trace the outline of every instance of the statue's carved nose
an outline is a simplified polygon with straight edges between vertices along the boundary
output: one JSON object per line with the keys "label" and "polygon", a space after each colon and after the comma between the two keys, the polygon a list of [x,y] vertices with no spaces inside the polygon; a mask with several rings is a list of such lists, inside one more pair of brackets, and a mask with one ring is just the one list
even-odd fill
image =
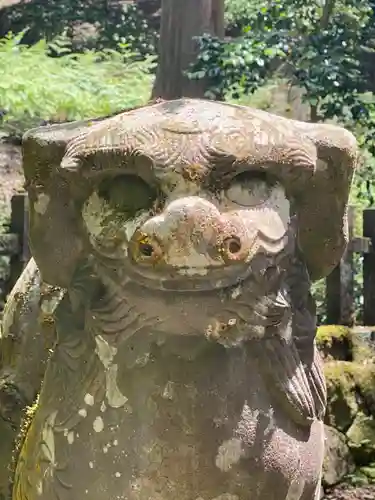
{"label": "statue's carved nose", "polygon": [[223,262],[228,263],[242,260],[246,253],[246,247],[243,229],[237,226],[230,217],[222,214],[215,205],[206,200],[196,196],[191,196],[174,201],[167,206],[163,213],[151,218],[136,231],[130,243],[131,255],[138,263],[149,264],[154,264],[160,260],[164,261],[176,266],[197,266],[218,265]]}

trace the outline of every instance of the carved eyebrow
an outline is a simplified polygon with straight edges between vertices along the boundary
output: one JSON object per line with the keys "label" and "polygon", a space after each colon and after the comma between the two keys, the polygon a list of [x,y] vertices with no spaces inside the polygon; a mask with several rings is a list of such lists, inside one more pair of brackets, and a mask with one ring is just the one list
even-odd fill
{"label": "carved eyebrow", "polygon": [[155,181],[154,163],[150,157],[136,151],[131,154],[125,154],[114,150],[112,151],[93,151],[82,157],[67,159],[61,163],[61,171],[69,176],[70,173],[81,176],[88,179],[97,177],[114,176],[124,174],[131,174],[139,176],[148,182]]}
{"label": "carved eyebrow", "polygon": [[272,183],[278,180],[271,172],[272,167],[263,163],[258,165],[235,162],[231,163],[223,161],[220,165],[216,164],[213,165],[209,174],[205,180],[205,184],[207,188],[213,187],[216,189],[225,185],[232,181],[236,177],[244,173],[250,172],[254,174],[254,178],[257,177],[266,181]]}

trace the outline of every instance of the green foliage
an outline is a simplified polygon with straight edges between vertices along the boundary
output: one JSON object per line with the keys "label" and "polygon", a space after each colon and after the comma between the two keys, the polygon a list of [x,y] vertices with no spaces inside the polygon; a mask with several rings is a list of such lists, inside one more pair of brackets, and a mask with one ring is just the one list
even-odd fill
{"label": "green foliage", "polygon": [[227,26],[229,30],[237,29],[241,29],[255,20],[259,11],[267,6],[267,0],[225,0],[225,19]]}
{"label": "green foliage", "polygon": [[[375,98],[371,91],[363,63],[365,56],[374,62],[375,18],[375,2],[367,0],[359,2],[352,0],[262,0],[258,5],[242,0],[227,0],[227,21],[242,29],[242,36],[233,40],[221,40],[206,35],[198,39],[200,50],[199,56],[190,69],[189,76],[197,79],[206,78],[209,86],[206,96],[213,99],[235,99],[258,92],[280,77],[287,79],[290,86],[302,88],[304,101],[309,105],[312,121],[326,121],[339,123],[353,131],[362,149],[362,166],[357,172],[351,201],[363,208],[375,203],[374,187],[375,151]],[[320,320],[325,320],[325,284],[323,280],[313,285],[313,290],[317,301]],[[361,306],[362,294],[361,257],[356,256],[355,298],[358,306]]]}
{"label": "green foliage", "polygon": [[319,1],[307,2],[300,0],[264,0],[256,11],[251,4],[236,0],[230,9],[233,19],[240,19],[240,12],[250,23],[243,27],[243,37],[228,42],[206,35],[198,38],[200,54],[188,74],[193,79],[207,78],[209,86],[206,96],[213,99],[238,98],[241,93],[251,94],[280,75],[287,76],[291,85],[302,87],[304,99],[310,104],[312,121],[327,120],[338,121],[355,132],[359,143],[369,153],[365,167],[361,169],[356,181],[358,196],[372,204],[375,200],[372,192],[375,121],[375,99],[368,92],[368,84],[363,72],[362,63],[363,55],[372,51],[372,37],[375,37],[374,16],[370,3],[365,0],[358,5],[353,0],[327,1],[323,4]]}
{"label": "green foliage", "polygon": [[335,11],[327,13],[319,2],[303,2],[299,0],[270,0],[250,19],[251,23],[245,27],[243,38],[229,42],[207,36],[199,37],[200,54],[190,73],[191,78],[208,78],[210,83],[210,95],[215,96],[233,92],[234,86],[239,85],[245,93],[251,93],[261,85],[274,76],[275,71],[287,71],[291,84],[304,88],[306,100],[314,107],[319,107],[320,115],[313,117],[325,119],[340,118],[347,123],[358,122],[368,124],[372,104],[363,101],[363,94],[367,89],[365,80],[362,75],[360,61],[364,46],[373,32],[372,26],[371,9],[366,1],[362,2],[360,8],[354,8],[348,0],[344,12],[338,7],[343,7],[343,2],[337,3]]}
{"label": "green foliage", "polygon": [[228,94],[234,98],[239,97],[239,88],[245,93],[252,93],[267,82],[270,71],[270,67],[275,57],[283,53],[276,47],[269,47],[265,41],[257,38],[244,37],[239,44],[237,41],[229,42],[224,42],[210,35],[206,34],[197,38],[199,53],[195,62],[188,74],[189,78],[194,79],[206,78],[208,83],[207,98],[216,99]]}
{"label": "green foliage", "polygon": [[[116,49],[119,42],[127,43],[138,58],[156,53],[158,38],[158,33],[152,29],[136,4],[124,4],[120,2],[109,2],[105,0],[46,0],[34,0],[34,1],[13,6],[9,11],[9,20],[10,28],[14,33],[25,32],[22,43],[33,44],[42,39],[49,41],[64,33],[71,38],[74,51],[81,51],[88,48],[105,49]],[[92,27],[89,35],[85,35],[82,24],[87,23]]]}
{"label": "green foliage", "polygon": [[100,26],[98,40],[98,48],[112,48],[120,42],[128,44],[132,51],[137,54],[137,58],[143,59],[149,55],[154,55],[157,53],[159,33],[152,29],[147,20],[135,4],[125,4],[116,9],[110,9]]}
{"label": "green foliage", "polygon": [[368,0],[359,3],[352,0],[331,0],[307,2],[303,0],[264,0],[257,12],[239,0],[235,0],[231,13],[238,18],[240,12],[247,16],[249,24],[243,27],[243,36],[230,42],[205,35],[198,39],[200,52],[188,75],[194,79],[206,78],[209,85],[207,97],[215,99],[224,97],[237,98],[239,93],[251,94],[280,75],[288,77],[291,86],[302,87],[304,100],[310,104],[312,121],[338,121],[354,132],[366,158],[366,164],[360,170],[356,179],[358,198],[374,204],[373,185],[375,146],[373,138],[375,133],[375,98],[369,91],[368,82],[364,75],[362,62],[365,55],[375,55],[374,45],[375,31],[373,4]]}
{"label": "green foliage", "polygon": [[16,36],[10,35],[0,41],[0,83],[0,108],[2,112],[2,123],[0,127],[16,134],[20,134],[26,129],[46,121],[58,122],[106,115],[147,102],[151,91],[153,77],[150,73],[155,64],[152,57],[143,61],[134,62],[132,53],[128,47],[120,44],[117,51],[107,49],[100,52],[89,51],[83,54],[72,54],[69,41],[62,39],[55,40],[52,47],[60,54],[59,58],[48,57],[49,46],[46,41],[41,41],[30,47],[19,44],[22,34]]}

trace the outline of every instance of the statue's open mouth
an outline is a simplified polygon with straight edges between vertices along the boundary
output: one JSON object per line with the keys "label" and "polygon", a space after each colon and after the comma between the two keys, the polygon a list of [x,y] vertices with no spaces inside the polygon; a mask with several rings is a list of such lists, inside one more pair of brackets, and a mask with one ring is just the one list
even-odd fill
{"label": "statue's open mouth", "polygon": [[183,266],[167,269],[154,270],[142,268],[142,266],[132,265],[127,266],[127,275],[141,286],[146,288],[160,291],[187,292],[205,292],[225,289],[239,284],[250,277],[252,273],[251,264],[247,263],[226,266],[193,268]]}
{"label": "statue's open mouth", "polygon": [[153,266],[141,264],[131,259],[126,259],[125,266],[126,271],[125,275],[133,281],[146,288],[160,291],[185,292],[206,292],[226,289],[238,285],[251,278],[255,279],[260,270],[256,271],[259,256],[263,262],[261,266],[264,272],[267,265],[264,260],[270,258],[273,262],[277,254],[281,255],[286,248],[288,240],[286,234],[278,240],[266,242],[265,239],[254,247],[253,256],[249,253],[246,259],[225,263],[209,264],[204,266],[194,265],[188,266],[184,265],[174,266],[158,263]]}

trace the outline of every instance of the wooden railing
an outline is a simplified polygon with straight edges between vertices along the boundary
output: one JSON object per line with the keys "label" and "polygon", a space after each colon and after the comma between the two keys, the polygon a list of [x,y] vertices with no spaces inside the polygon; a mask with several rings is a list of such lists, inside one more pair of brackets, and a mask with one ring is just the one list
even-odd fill
{"label": "wooden railing", "polygon": [[364,209],[362,213],[362,236],[354,236],[354,228],[356,212],[356,207],[350,206],[348,210],[349,234],[349,243],[340,263],[326,279],[326,305],[327,323],[349,325],[353,324],[356,307],[354,293],[355,266],[354,257],[356,253],[362,254],[363,258],[361,274],[363,279],[363,284],[361,294],[363,301],[363,324],[369,326],[375,326],[375,207]]}
{"label": "wooden railing", "polygon": [[28,242],[28,199],[24,192],[13,196],[11,200],[11,217],[9,226],[7,232],[0,235],[0,257],[5,256],[9,257],[9,270],[7,278],[0,283],[1,295],[1,300],[4,301],[6,297],[13,287],[30,257]]}

